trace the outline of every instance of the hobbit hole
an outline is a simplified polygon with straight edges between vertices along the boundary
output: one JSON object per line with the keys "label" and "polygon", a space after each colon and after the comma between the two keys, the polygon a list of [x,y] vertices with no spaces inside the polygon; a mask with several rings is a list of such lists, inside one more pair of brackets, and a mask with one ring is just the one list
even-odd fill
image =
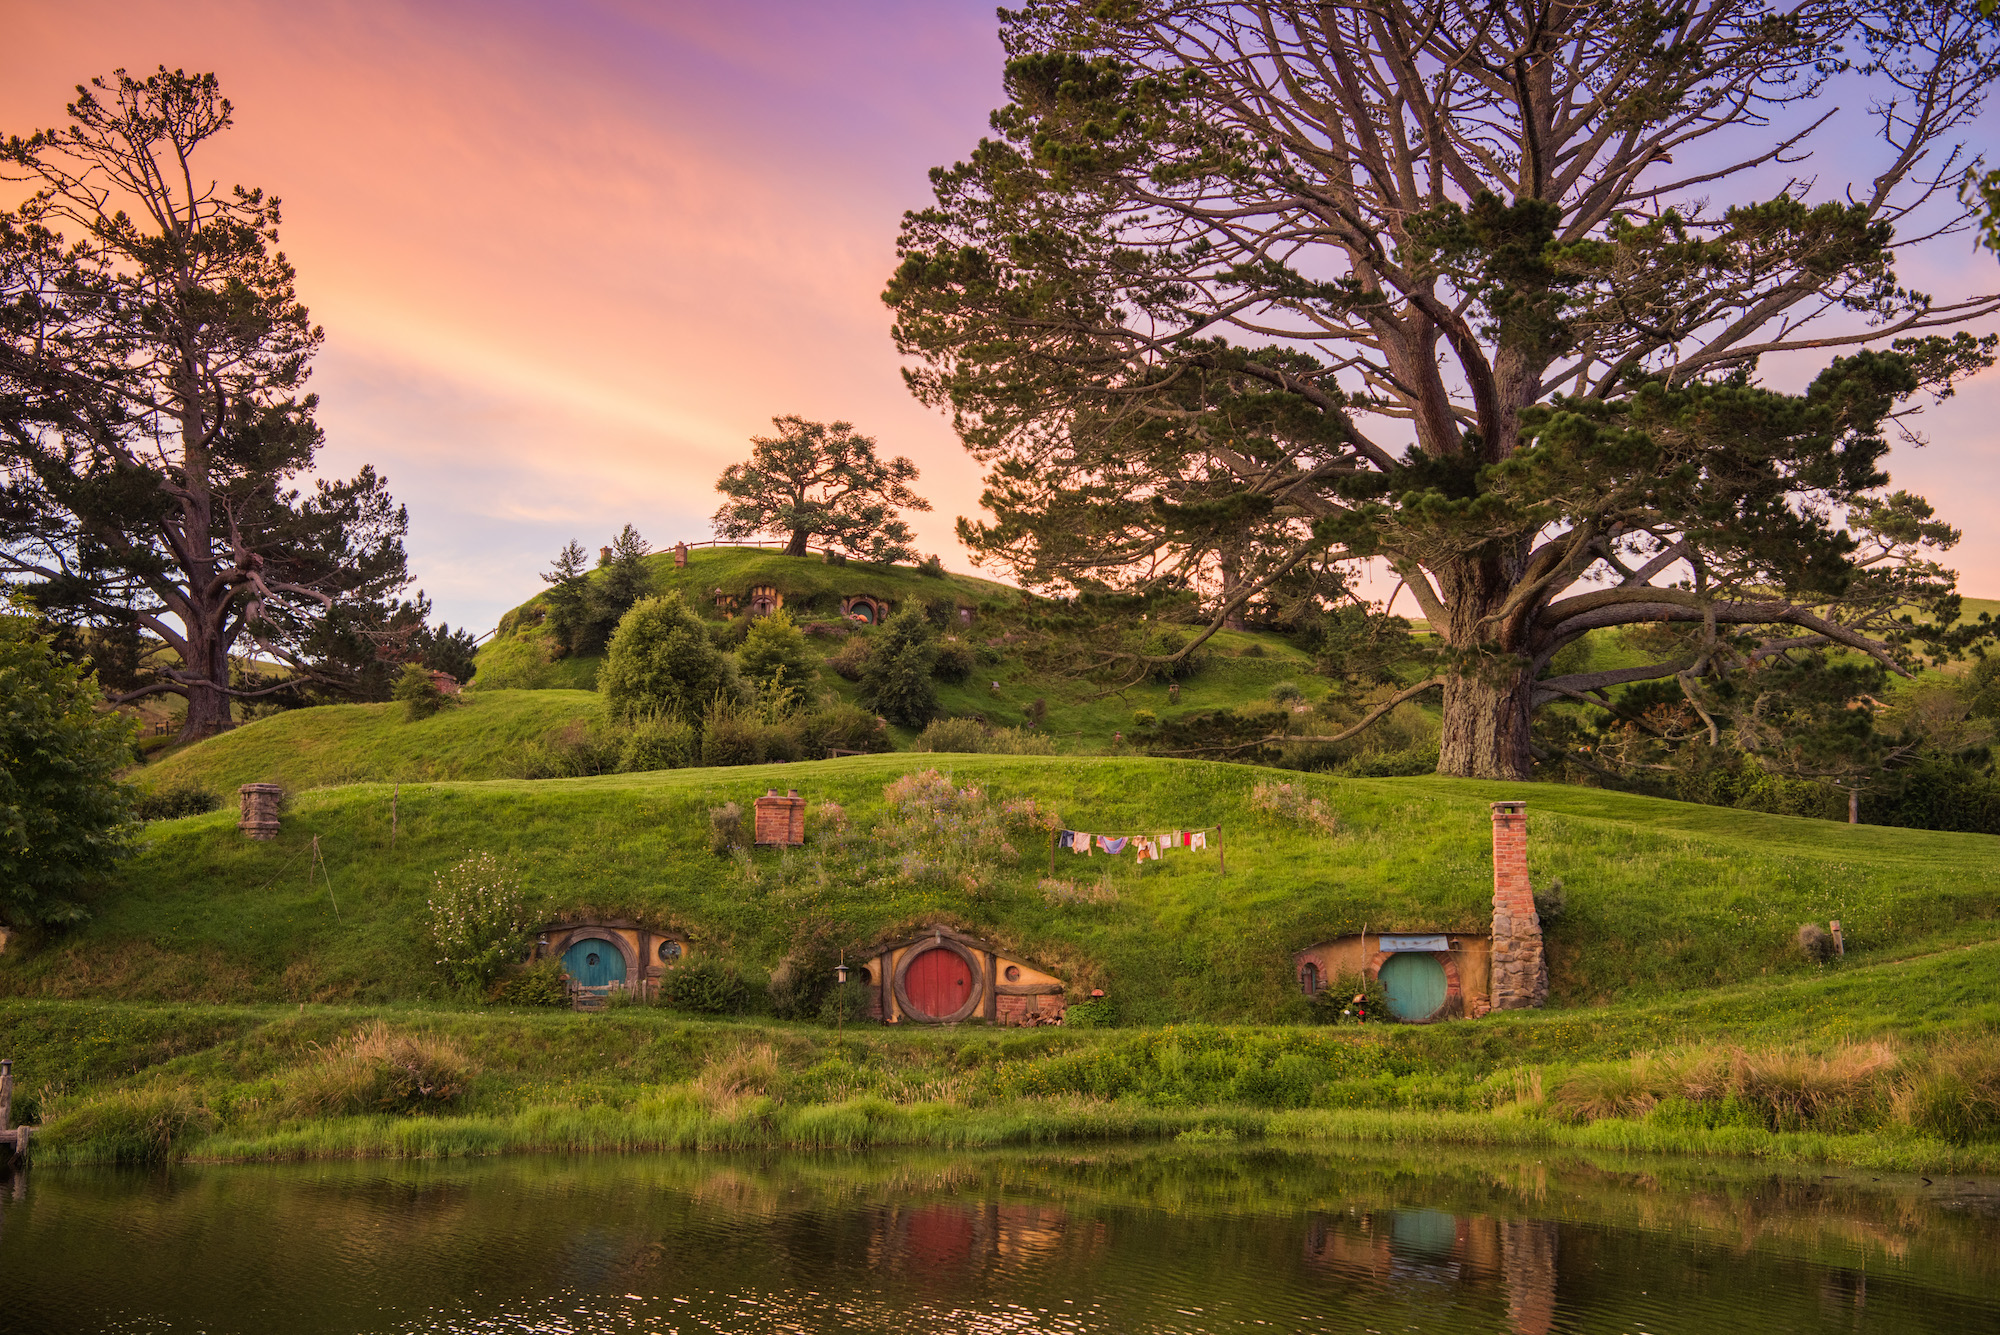
{"label": "hobbit hole", "polygon": [[1063,981],[1002,948],[946,928],[936,927],[919,936],[874,947],[859,971],[871,988],[869,1015],[885,1023],[952,1024],[975,1018],[1007,1027],[1060,1024],[1065,1006]]}
{"label": "hobbit hole", "polygon": [[1314,996],[1341,974],[1365,973],[1382,982],[1394,1018],[1419,1023],[1462,1015],[1475,1018],[1494,1010],[1541,1006],[1548,996],[1544,944],[1527,873],[1525,802],[1509,801],[1491,803],[1494,870],[1491,931],[1487,933],[1361,933],[1318,943],[1294,954],[1295,975],[1304,994]]}

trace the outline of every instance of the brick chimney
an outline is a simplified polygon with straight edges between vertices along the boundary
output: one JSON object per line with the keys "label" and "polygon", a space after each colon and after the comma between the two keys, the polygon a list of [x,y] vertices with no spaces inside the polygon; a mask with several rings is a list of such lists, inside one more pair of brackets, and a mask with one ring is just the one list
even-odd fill
{"label": "brick chimney", "polygon": [[1491,1004],[1497,1010],[1540,1007],[1547,997],[1547,974],[1541,930],[1526,865],[1526,828],[1525,801],[1504,801],[1491,803],[1494,874],[1492,941]]}
{"label": "brick chimney", "polygon": [[804,841],[804,817],[805,801],[794,789],[781,796],[772,789],[754,801],[754,843],[760,845],[802,845]]}

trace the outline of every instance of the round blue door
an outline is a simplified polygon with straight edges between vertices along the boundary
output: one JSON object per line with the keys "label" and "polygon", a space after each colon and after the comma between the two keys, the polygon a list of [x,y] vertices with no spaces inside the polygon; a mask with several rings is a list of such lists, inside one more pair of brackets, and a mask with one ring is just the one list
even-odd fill
{"label": "round blue door", "polygon": [[1447,979],[1442,965],[1434,954],[1419,952],[1396,953],[1381,966],[1379,977],[1387,993],[1390,1010],[1399,1018],[1408,1021],[1421,1021],[1429,1018],[1443,1008],[1447,995]]}
{"label": "round blue door", "polygon": [[569,946],[562,958],[563,969],[579,985],[585,987],[599,987],[622,982],[626,973],[623,955],[619,948],[610,941],[599,938],[583,938]]}

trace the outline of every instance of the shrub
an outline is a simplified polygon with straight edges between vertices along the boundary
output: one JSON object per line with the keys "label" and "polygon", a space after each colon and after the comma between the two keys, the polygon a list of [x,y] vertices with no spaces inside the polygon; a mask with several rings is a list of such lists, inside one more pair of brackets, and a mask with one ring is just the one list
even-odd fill
{"label": "shrub", "polygon": [[521,890],[512,872],[490,853],[477,853],[436,874],[433,893],[428,902],[430,933],[439,963],[459,985],[484,989],[505,969],[524,955],[530,930]]}
{"label": "shrub", "polygon": [[157,1087],[107,1093],[55,1118],[38,1137],[38,1144],[51,1151],[59,1150],[101,1161],[132,1164],[160,1164],[174,1161],[177,1145],[212,1130],[217,1119],[189,1090],[181,1087]]}
{"label": "shrub", "polygon": [[851,682],[860,681],[868,661],[870,650],[869,639],[859,635],[849,637],[827,661],[836,674]]}
{"label": "shrub", "polygon": [[989,749],[986,727],[976,719],[970,718],[945,718],[935,720],[925,727],[912,744],[912,749],[921,752],[981,753]]}
{"label": "shrub", "polygon": [[977,665],[974,649],[959,637],[954,635],[947,635],[938,642],[936,659],[932,667],[932,675],[938,680],[950,684],[960,684],[968,679]]}
{"label": "shrub", "polygon": [[732,967],[712,958],[701,957],[685,962],[669,971],[662,985],[662,993],[669,1004],[678,1009],[697,1013],[716,1015],[740,1012],[747,998],[747,988],[741,975]]}
{"label": "shrub", "polygon": [[986,738],[986,750],[996,754],[1027,755],[1056,755],[1055,743],[1047,734],[1015,728],[994,729]]}
{"label": "shrub", "polygon": [[74,895],[100,878],[128,851],[133,830],[132,789],[117,780],[117,773],[131,763],[134,726],[129,718],[99,709],[101,699],[96,680],[57,652],[27,617],[0,614],[0,808],[0,918],[17,925],[76,921],[87,915]]}
{"label": "shrub", "polygon": [[1051,904],[1070,905],[1097,905],[1117,902],[1119,896],[1117,891],[1107,878],[1097,883],[1075,882],[1046,876],[1038,880],[1037,887],[1043,899]]}
{"label": "shrub", "polygon": [[907,608],[885,621],[881,634],[875,637],[860,679],[862,701],[896,724],[920,729],[940,711],[931,674],[938,653],[936,633],[919,608]]}
{"label": "shrub", "polygon": [[1141,729],[1149,729],[1157,726],[1159,720],[1156,711],[1142,708],[1135,711],[1133,715],[1134,726]]}
{"label": "shrub", "polygon": [[1282,681],[1273,685],[1267,693],[1270,700],[1276,703],[1288,705],[1304,700],[1304,693],[1298,685],[1291,681]]}
{"label": "shrub", "polygon": [[931,554],[916,565],[916,573],[923,577],[943,579],[947,573],[940,557],[936,554]]}
{"label": "shrub", "polygon": [[779,610],[757,620],[750,627],[738,655],[738,663],[743,675],[764,691],[804,688],[816,675],[817,658],[789,613]]}
{"label": "shrub", "polygon": [[286,1109],[297,1116],[361,1115],[375,1113],[417,1114],[449,1108],[462,1097],[473,1070],[472,1063],[454,1043],[444,1037],[397,1032],[380,1020],[327,1047],[314,1060],[294,1072],[287,1082]]}
{"label": "shrub", "polygon": [[1102,1029],[1116,1027],[1120,1018],[1115,1001],[1109,997],[1093,997],[1070,1003],[1064,1010],[1062,1023],[1065,1028],[1086,1029]]}
{"label": "shrub", "polygon": [[1389,1008],[1386,988],[1377,977],[1363,971],[1349,971],[1330,978],[1310,1000],[1310,1011],[1315,1022],[1332,1025],[1387,1022],[1395,1018]]}
{"label": "shrub", "polygon": [[[1199,648],[1177,660],[1153,662],[1148,668],[1148,679],[1158,684],[1166,684],[1188,679],[1198,674],[1207,663],[1208,654],[1206,649]],[[1142,652],[1151,657],[1164,660],[1180,652],[1188,643],[1188,637],[1180,633],[1168,631],[1157,631],[1146,637],[1142,645]]]}
{"label": "shrub", "polygon": [[501,979],[489,996],[495,1003],[513,1005],[558,1007],[570,1005],[568,978],[559,959],[549,958],[524,965]]}
{"label": "shrub", "polygon": [[393,688],[393,699],[403,703],[406,721],[418,721],[433,716],[453,702],[439,687],[428,669],[417,663],[410,663],[403,668]]}
{"label": "shrub", "polygon": [[710,842],[711,852],[719,856],[724,856],[744,846],[746,841],[742,809],[736,802],[730,802],[709,810]]}
{"label": "shrub", "polygon": [[909,882],[948,888],[971,896],[988,888],[999,866],[1017,864],[1021,857],[1015,840],[1026,835],[1039,843],[1061,824],[1055,813],[1027,798],[998,804],[978,787],[957,788],[949,777],[931,769],[905,775],[883,789],[888,815],[876,828],[876,840],[896,850],[896,875]]}
{"label": "shrub", "polygon": [[656,712],[694,719],[717,697],[734,698],[738,690],[734,668],[710,640],[703,622],[677,594],[640,600],[617,624],[598,683],[616,719]]}
{"label": "shrub", "polygon": [[1279,820],[1298,825],[1310,825],[1332,835],[1338,828],[1338,818],[1325,801],[1310,794],[1303,784],[1283,783],[1258,783],[1250,796],[1250,806]]}
{"label": "shrub", "polygon": [[651,714],[637,719],[627,734],[621,750],[618,765],[619,772],[631,773],[692,767],[700,761],[701,739],[695,728],[684,720],[674,716]]}
{"label": "shrub", "polygon": [[2000,1040],[1988,1036],[1958,1042],[1915,1065],[1902,1087],[1895,1092],[1893,1104],[1897,1118],[1917,1130],[1960,1145],[2000,1135]]}
{"label": "shrub", "polygon": [[202,814],[218,809],[222,803],[219,797],[193,780],[184,780],[175,785],[138,796],[135,806],[136,814],[141,821],[167,820]]}
{"label": "shrub", "polygon": [[576,719],[553,735],[523,747],[519,764],[520,777],[531,779],[585,777],[618,772],[624,757],[626,737],[615,732],[602,722],[591,723]]}
{"label": "shrub", "polygon": [[762,729],[756,720],[745,713],[730,699],[719,696],[711,704],[704,718],[701,734],[701,764],[708,767],[758,764],[765,759],[765,749]]}
{"label": "shrub", "polygon": [[1816,923],[1805,923],[1798,928],[1795,937],[1798,949],[1810,960],[1823,963],[1831,954],[1832,944],[1830,935]]}
{"label": "shrub", "polygon": [[833,702],[813,711],[802,720],[800,732],[803,750],[815,758],[824,758],[833,750],[868,752],[883,752],[891,749],[890,740],[879,719],[871,712],[851,703]]}

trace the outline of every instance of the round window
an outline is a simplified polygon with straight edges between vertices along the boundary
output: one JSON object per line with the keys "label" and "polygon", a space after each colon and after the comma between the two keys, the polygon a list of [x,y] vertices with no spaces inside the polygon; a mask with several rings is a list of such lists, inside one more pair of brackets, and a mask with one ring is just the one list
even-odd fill
{"label": "round window", "polygon": [[662,961],[669,962],[675,961],[681,957],[683,950],[682,944],[676,940],[668,939],[660,942],[657,951],[658,956]]}
{"label": "round window", "polygon": [[1005,970],[1005,978],[1010,982],[1017,982],[1020,976],[1020,970],[1018,966],[1009,965]]}
{"label": "round window", "polygon": [[595,952],[591,952],[586,957],[586,963],[590,966],[594,967],[600,964],[600,956]]}

